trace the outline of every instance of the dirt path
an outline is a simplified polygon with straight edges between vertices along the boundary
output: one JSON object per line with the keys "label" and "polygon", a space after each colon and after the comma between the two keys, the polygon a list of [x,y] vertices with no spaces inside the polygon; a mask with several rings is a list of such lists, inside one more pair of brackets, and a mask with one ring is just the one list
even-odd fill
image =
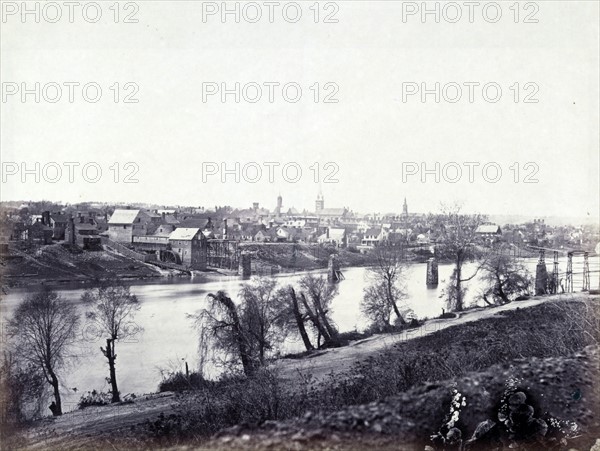
{"label": "dirt path", "polygon": [[[548,298],[544,297],[524,301],[514,302],[494,308],[480,308],[463,312],[458,318],[450,319],[440,319],[428,320],[423,326],[396,334],[386,334],[376,335],[363,340],[356,341],[345,347],[330,349],[318,352],[307,358],[301,359],[281,359],[274,365],[279,371],[279,376],[286,380],[295,380],[301,374],[311,374],[316,381],[322,380],[330,374],[343,372],[349,369],[355,362],[365,359],[375,353],[380,352],[397,343],[432,334],[445,328],[491,317],[501,312],[521,308],[528,308],[544,302],[548,302]],[[573,299],[574,295],[562,295],[551,298],[554,301]]]}
{"label": "dirt path", "polygon": [[34,427],[28,430],[25,436],[27,443],[27,449],[58,449],[65,450],[89,447],[89,438],[110,437],[112,431],[130,427],[145,421],[154,419],[162,412],[168,415],[176,401],[174,393],[159,393],[138,398],[134,403],[105,406],[89,407],[83,410],[69,412],[59,417],[49,417],[42,420]]}

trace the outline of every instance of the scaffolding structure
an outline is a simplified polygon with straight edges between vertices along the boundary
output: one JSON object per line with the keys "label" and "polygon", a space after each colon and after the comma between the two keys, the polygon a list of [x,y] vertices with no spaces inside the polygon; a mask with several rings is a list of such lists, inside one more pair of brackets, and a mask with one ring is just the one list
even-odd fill
{"label": "scaffolding structure", "polygon": [[239,252],[237,242],[232,240],[212,239],[207,241],[207,265],[211,267],[238,271],[239,259]]}
{"label": "scaffolding structure", "polygon": [[568,293],[572,293],[573,291],[573,252],[568,252],[567,257],[566,280],[566,284],[565,291]]}
{"label": "scaffolding structure", "polygon": [[590,272],[589,265],[588,252],[585,252],[584,255],[583,276],[583,286],[582,291],[589,291],[590,289]]}
{"label": "scaffolding structure", "polygon": [[558,292],[559,282],[559,255],[558,251],[554,251],[553,254],[553,270],[551,282],[551,288],[550,290],[552,294],[556,294]]}

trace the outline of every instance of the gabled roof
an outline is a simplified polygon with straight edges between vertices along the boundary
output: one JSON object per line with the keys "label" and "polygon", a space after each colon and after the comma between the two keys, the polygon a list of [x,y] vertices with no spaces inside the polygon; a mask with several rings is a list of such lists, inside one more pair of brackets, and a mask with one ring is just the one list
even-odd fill
{"label": "gabled roof", "polygon": [[375,236],[379,236],[380,232],[381,234],[381,229],[379,228],[370,228],[365,231],[364,235]]}
{"label": "gabled roof", "polygon": [[189,228],[181,227],[174,230],[169,236],[169,240],[190,240],[194,239],[199,232],[201,228]]}
{"label": "gabled roof", "polygon": [[68,215],[64,214],[56,213],[54,213],[50,215],[50,216],[53,221],[59,223],[67,223],[68,221]]}
{"label": "gabled roof", "polygon": [[286,228],[280,227],[279,227],[276,232],[279,237],[286,237],[286,238],[290,236],[290,230],[289,232]]}
{"label": "gabled roof", "polygon": [[498,225],[494,224],[483,224],[479,226],[478,226],[476,230],[476,233],[485,234],[496,234],[501,232],[500,228]]}
{"label": "gabled roof", "polygon": [[165,215],[164,219],[163,217],[163,222],[167,224],[171,224],[175,225],[176,224],[180,224],[180,222],[178,219],[171,215]]}
{"label": "gabled roof", "polygon": [[140,210],[117,209],[111,216],[108,222],[110,224],[132,224],[135,220],[139,214]]}

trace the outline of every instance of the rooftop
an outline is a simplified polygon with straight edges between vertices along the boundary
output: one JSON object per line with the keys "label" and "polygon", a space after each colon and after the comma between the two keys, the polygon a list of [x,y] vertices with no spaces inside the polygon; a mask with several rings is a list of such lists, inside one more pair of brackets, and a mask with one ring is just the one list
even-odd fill
{"label": "rooftop", "polygon": [[134,209],[130,210],[126,209],[116,209],[109,219],[108,224],[132,224],[135,220],[138,215],[140,210]]}
{"label": "rooftop", "polygon": [[192,240],[199,232],[201,228],[190,228],[182,227],[174,230],[169,236],[169,240]]}

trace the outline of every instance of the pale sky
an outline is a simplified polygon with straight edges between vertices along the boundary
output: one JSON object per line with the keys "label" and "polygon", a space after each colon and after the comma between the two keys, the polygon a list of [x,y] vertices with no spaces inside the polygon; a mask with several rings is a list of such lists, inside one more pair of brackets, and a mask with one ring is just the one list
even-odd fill
{"label": "pale sky", "polygon": [[[440,202],[462,201],[466,210],[495,214],[599,216],[599,1],[539,1],[534,23],[521,23],[532,10],[521,10],[517,24],[509,2],[502,2],[502,19],[490,24],[477,9],[470,24],[467,7],[461,1],[463,18],[456,23],[415,15],[402,18],[409,2],[337,1],[336,23],[322,23],[334,7],[320,1],[319,23],[314,23],[313,1],[299,2],[303,15],[297,23],[287,23],[278,7],[270,24],[265,2],[256,2],[264,16],[256,23],[209,15],[204,23],[202,11],[218,3],[186,1],[137,1],[136,23],[122,23],[129,10],[122,1],[119,22],[115,24],[111,2],[101,2],[102,18],[96,23],[87,23],[78,8],[69,24],[67,6],[62,7],[63,16],[56,24],[15,13],[4,5],[1,35],[1,77],[3,84],[0,125],[3,169],[2,199],[132,202],[205,206],[226,205],[249,207],[255,201],[272,209],[280,192],[285,207],[313,209],[319,186],[310,167],[318,162],[322,182],[326,162],[338,165],[337,183],[320,183],[327,207],[346,206],[361,212],[399,212],[406,196],[411,211],[436,211]],[[224,184],[218,175],[202,180],[203,162],[229,165],[255,163],[265,169],[256,183],[230,176]],[[256,104],[213,95],[203,102],[203,82],[232,87],[238,81],[253,97],[252,82],[263,86],[263,97]],[[456,103],[413,95],[403,101],[403,82],[433,89],[437,81],[453,97],[452,82],[463,86],[463,98]],[[33,88],[37,81],[53,97],[53,82],[63,86],[61,99],[55,103],[7,94],[15,86]],[[86,102],[77,87],[71,104],[64,82],[98,83],[103,95],[97,103]],[[23,162],[33,169],[36,161],[50,170],[37,184],[31,174],[23,184],[20,171]],[[297,103],[285,102],[280,86],[292,82],[300,85],[303,94]],[[480,86],[496,82],[503,91],[497,104],[484,100]],[[83,180],[81,166],[95,162],[103,171],[96,184]],[[302,176],[296,184],[285,180],[280,167],[293,162],[302,169]],[[128,161],[137,164],[136,183],[122,183]],[[421,163],[432,169],[440,162],[440,182],[432,175],[421,181]],[[137,84],[136,103],[123,103],[127,82]],[[496,166],[503,171],[496,184],[485,180],[481,167],[492,162],[487,175],[494,178]],[[51,184],[53,163],[65,168],[59,181]],[[471,104],[465,82],[480,83]],[[335,103],[323,103],[323,97],[334,90],[328,83],[336,84]],[[70,184],[65,163],[79,163]],[[279,163],[271,184],[265,163]],[[270,104],[265,83],[278,83]],[[456,165],[464,169],[456,183],[450,183]],[[418,168],[419,174],[403,176],[403,168]],[[472,184],[465,163],[475,163]],[[119,82],[119,104],[113,100],[115,82]],[[114,181],[114,163],[120,167],[119,184]],[[314,103],[315,83],[319,83],[320,102]],[[523,183],[524,177],[533,172],[534,183]],[[519,103],[515,103],[515,83],[519,83]],[[538,103],[523,103],[529,93]]]}

